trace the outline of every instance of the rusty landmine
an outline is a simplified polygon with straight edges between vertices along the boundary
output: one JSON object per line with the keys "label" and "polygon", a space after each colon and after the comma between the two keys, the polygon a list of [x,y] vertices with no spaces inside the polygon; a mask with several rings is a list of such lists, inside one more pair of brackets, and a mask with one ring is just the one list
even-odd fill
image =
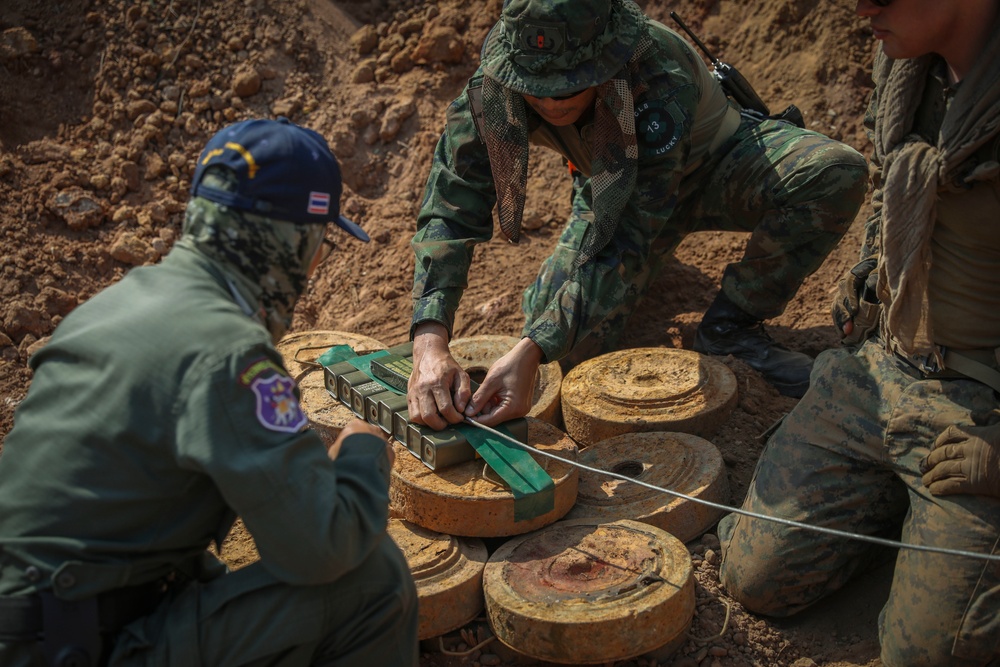
{"label": "rusty landmine", "polygon": [[483,573],[488,556],[486,547],[481,539],[454,537],[425,529],[404,520],[391,519],[386,531],[405,556],[416,584],[419,602],[418,638],[422,640],[438,636],[457,629],[476,618],[484,608],[482,583]]}
{"label": "rusty landmine", "polygon": [[731,370],[721,362],[693,351],[668,348],[635,348],[608,353],[583,362],[571,370],[563,380],[561,391],[562,412],[566,431],[583,447],[624,433],[655,431],[685,432],[704,437],[711,436],[738,402],[737,381]]}
{"label": "rusty landmine", "polygon": [[[497,335],[479,335],[452,340],[448,345],[453,357],[475,382],[481,383],[490,367],[501,357],[511,350],[520,341],[518,337]],[[560,390],[563,378],[562,370],[558,362],[551,362],[540,366],[535,381],[532,400],[532,408],[527,415],[560,427]]]}
{"label": "rusty landmine", "polygon": [[299,387],[301,395],[301,406],[312,425],[328,445],[334,441],[344,426],[357,416],[349,408],[331,396],[324,386],[324,371],[316,359],[330,348],[337,345],[348,345],[360,356],[373,352],[386,349],[385,345],[374,339],[360,334],[338,331],[317,330],[286,335],[275,345],[283,358],[286,368]]}
{"label": "rusty landmine", "polygon": [[[591,467],[611,472],[696,498],[722,504],[729,503],[729,490],[724,461],[718,449],[711,442],[690,434],[663,432],[626,433],[591,445],[580,453],[579,461]],[[580,474],[577,502],[567,515],[567,519],[592,518],[607,522],[623,519],[634,519],[657,527],[686,542],[700,536],[720,519],[725,512],[696,502],[663,493],[623,480],[583,470]]]}
{"label": "rusty landmine", "polygon": [[[521,521],[514,520],[514,496],[508,487],[480,458],[437,470],[431,470],[408,452],[405,446],[394,440],[395,460],[390,482],[390,501],[394,515],[428,529],[449,535],[479,537],[502,537],[529,532],[551,524],[565,516],[577,499],[578,469],[574,466],[536,453],[532,456],[552,478],[554,485],[554,509],[539,516]],[[564,433],[550,424],[528,416],[528,445],[574,462],[577,457],[577,445]]]}
{"label": "rusty landmine", "polygon": [[694,579],[690,554],[680,540],[660,529],[628,519],[604,524],[594,519],[563,520],[534,533],[509,540],[490,557],[484,572],[484,592],[488,622],[496,637],[513,650],[539,660],[567,664],[598,664],[622,660],[650,653],[670,653],[682,643],[693,618],[695,603]]}

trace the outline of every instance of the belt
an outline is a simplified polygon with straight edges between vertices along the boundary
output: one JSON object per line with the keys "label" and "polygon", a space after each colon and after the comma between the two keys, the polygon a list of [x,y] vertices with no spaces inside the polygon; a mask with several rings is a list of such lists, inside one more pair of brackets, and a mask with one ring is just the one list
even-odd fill
{"label": "belt", "polygon": [[[153,611],[166,593],[166,586],[161,580],[146,584],[118,589],[97,595],[97,616],[100,633],[113,634],[132,621]],[[37,594],[19,596],[0,596],[0,641],[35,641],[44,635],[43,604],[41,595]]]}
{"label": "belt", "polygon": [[978,381],[990,387],[996,391],[1000,392],[1000,370],[997,370],[998,358],[996,350],[964,350],[960,352],[945,348],[944,359],[945,367],[958,372],[970,378]]}
{"label": "belt", "polygon": [[982,383],[1000,393],[1000,349],[985,349],[955,350],[943,346],[939,347],[944,364],[944,368],[939,368],[933,359],[906,355],[896,345],[896,355],[918,370],[927,378],[942,379],[971,379]]}

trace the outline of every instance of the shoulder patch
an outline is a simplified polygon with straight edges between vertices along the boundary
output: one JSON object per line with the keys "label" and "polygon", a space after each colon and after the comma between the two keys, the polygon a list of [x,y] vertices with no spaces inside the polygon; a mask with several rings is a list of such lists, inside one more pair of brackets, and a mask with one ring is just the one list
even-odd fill
{"label": "shoulder patch", "polygon": [[255,414],[258,422],[269,430],[283,432],[299,432],[309,421],[303,412],[296,394],[296,386],[283,367],[270,359],[262,357],[249,365],[239,376],[239,381],[242,386],[249,388],[255,397],[256,405]]}
{"label": "shoulder patch", "polygon": [[250,386],[257,377],[266,371],[275,372],[281,375],[287,375],[285,369],[271,360],[266,358],[262,358],[255,361],[242,371],[239,377],[240,384],[244,386]]}
{"label": "shoulder patch", "polygon": [[643,153],[653,156],[663,155],[677,145],[686,129],[685,117],[674,101],[654,100],[638,103],[634,109],[637,141]]}
{"label": "shoulder patch", "polygon": [[295,394],[295,382],[289,377],[282,374],[272,374],[266,377],[259,376],[251,382],[250,388],[256,398],[256,416],[259,423],[268,430],[293,433],[302,429],[308,421]]}

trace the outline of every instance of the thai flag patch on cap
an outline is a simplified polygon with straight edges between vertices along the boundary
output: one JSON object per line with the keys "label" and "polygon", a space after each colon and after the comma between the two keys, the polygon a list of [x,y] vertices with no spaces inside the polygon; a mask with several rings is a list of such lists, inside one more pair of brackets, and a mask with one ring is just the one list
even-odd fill
{"label": "thai flag patch on cap", "polygon": [[325,215],[329,214],[330,200],[330,196],[328,193],[316,192],[310,192],[309,199],[309,204],[307,210],[308,214]]}

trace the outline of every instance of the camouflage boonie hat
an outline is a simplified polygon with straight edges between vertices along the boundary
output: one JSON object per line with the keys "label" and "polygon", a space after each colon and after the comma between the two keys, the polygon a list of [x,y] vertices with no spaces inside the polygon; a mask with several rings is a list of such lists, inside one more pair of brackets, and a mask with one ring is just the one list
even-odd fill
{"label": "camouflage boonie hat", "polygon": [[513,91],[537,97],[557,97],[581,91],[607,81],[625,66],[646,28],[646,18],[641,9],[631,0],[506,0],[500,19],[488,34],[481,53],[482,67],[487,76]]}

